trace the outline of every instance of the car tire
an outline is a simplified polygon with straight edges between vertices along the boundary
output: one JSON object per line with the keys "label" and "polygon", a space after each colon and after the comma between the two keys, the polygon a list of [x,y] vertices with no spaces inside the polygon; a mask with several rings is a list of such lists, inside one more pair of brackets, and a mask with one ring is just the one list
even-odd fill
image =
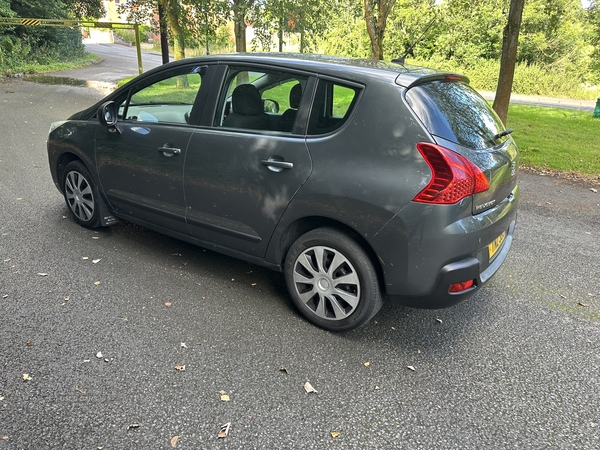
{"label": "car tire", "polygon": [[98,197],[97,199],[98,192],[91,176],[86,167],[79,161],[72,161],[66,167],[64,171],[63,186],[64,197],[68,208],[76,221],[81,225],[87,228],[96,228],[101,227]]}
{"label": "car tire", "polygon": [[288,290],[297,309],[310,321],[321,328],[331,331],[348,331],[359,327],[371,319],[378,311],[382,304],[382,294],[377,271],[368,255],[358,242],[347,235],[333,228],[319,228],[308,232],[297,239],[288,251],[284,266],[284,275]]}

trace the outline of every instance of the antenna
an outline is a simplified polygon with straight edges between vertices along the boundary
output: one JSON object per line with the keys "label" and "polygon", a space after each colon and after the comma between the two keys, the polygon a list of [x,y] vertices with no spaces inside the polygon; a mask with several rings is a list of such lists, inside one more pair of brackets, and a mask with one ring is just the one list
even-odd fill
{"label": "antenna", "polygon": [[406,57],[413,49],[422,39],[430,28],[434,23],[435,23],[436,19],[435,16],[429,23],[421,35],[408,49],[404,54],[402,57],[393,59],[392,60],[391,62],[399,64],[404,65]]}

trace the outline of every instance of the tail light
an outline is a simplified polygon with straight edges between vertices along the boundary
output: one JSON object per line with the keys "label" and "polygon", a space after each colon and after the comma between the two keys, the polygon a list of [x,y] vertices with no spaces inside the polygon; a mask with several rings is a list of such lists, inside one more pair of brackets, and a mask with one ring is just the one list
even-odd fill
{"label": "tail light", "polygon": [[477,166],[461,155],[441,146],[428,143],[418,143],[417,148],[429,166],[432,172],[432,178],[428,185],[412,200],[416,202],[439,204],[454,204],[466,197],[489,189],[489,183],[485,175]]}

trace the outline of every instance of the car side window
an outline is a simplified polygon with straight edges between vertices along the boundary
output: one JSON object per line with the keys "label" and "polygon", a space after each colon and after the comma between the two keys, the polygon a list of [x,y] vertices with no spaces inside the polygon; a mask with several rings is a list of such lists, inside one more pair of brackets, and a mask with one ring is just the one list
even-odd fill
{"label": "car side window", "polygon": [[216,125],[220,127],[257,130],[285,133],[291,133],[293,128],[304,90],[308,77],[280,71],[260,70],[255,68],[231,67],[228,72],[219,105],[220,109]]}
{"label": "car side window", "polygon": [[347,86],[333,81],[320,79],[310,115],[308,133],[310,135],[317,135],[329,133],[341,127],[347,120],[350,116],[356,103],[360,89],[356,87]]}
{"label": "car side window", "polygon": [[176,72],[167,77],[135,90],[127,103],[120,106],[120,116],[127,120],[140,122],[186,124],[193,123],[190,119],[196,98],[202,82],[201,71],[197,68],[185,68],[186,73]]}

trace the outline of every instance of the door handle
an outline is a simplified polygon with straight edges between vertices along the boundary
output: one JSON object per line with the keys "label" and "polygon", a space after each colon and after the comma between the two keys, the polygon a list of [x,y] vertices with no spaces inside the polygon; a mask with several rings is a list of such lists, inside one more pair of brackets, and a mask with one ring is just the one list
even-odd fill
{"label": "door handle", "polygon": [[171,157],[177,154],[181,154],[181,149],[173,147],[171,144],[167,143],[163,145],[164,146],[158,148],[158,152],[162,152],[164,156]]}
{"label": "door handle", "polygon": [[285,169],[291,169],[293,168],[293,164],[294,163],[285,161],[277,160],[273,159],[273,157],[270,157],[269,159],[261,161],[261,164],[267,166],[271,171],[276,172],[280,172]]}

